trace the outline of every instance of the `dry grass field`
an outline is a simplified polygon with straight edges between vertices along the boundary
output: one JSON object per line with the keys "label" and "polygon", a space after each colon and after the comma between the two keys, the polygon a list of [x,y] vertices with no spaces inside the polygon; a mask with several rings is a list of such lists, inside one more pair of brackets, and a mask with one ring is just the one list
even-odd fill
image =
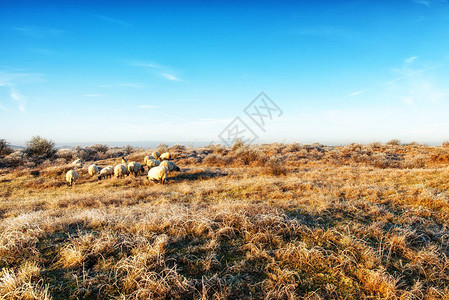
{"label": "dry grass field", "polygon": [[[76,185],[70,188],[65,181],[65,172],[72,168],[69,159],[60,158],[46,161],[38,165],[28,164],[0,169],[0,299],[271,299],[449,299],[449,148],[447,144],[433,147],[415,144],[390,143],[331,147],[321,145],[275,144],[251,146],[238,144],[231,148],[216,146],[197,148],[177,146],[168,150],[179,154],[175,161],[182,171],[170,173],[166,186],[151,182],[143,175],[99,180],[88,175],[87,168],[94,161],[85,161]],[[129,160],[141,161],[152,151],[139,149],[127,156]],[[100,166],[121,163],[119,158],[104,157],[94,162]]]}

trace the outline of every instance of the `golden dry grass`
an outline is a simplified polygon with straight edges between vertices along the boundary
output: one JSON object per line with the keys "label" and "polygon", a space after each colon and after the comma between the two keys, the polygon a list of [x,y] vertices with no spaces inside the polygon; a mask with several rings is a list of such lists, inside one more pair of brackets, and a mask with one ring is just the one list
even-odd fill
{"label": "golden dry grass", "polygon": [[[449,167],[446,160],[449,148],[418,145],[379,144],[326,147],[321,145],[272,144],[256,146],[240,146],[233,149],[218,146],[169,150],[178,154],[176,161],[183,171],[170,174],[167,186],[147,181],[144,175],[100,180],[88,176],[86,163],[75,186],[69,189],[63,176],[70,167],[59,161],[39,166],[0,169],[0,299],[75,299],[79,298],[120,299],[174,298],[197,299],[294,299],[298,298],[317,299],[342,298],[347,299],[447,299],[449,295]],[[150,151],[131,153],[129,160],[141,161]],[[95,161],[100,166],[120,163],[118,158]]]}

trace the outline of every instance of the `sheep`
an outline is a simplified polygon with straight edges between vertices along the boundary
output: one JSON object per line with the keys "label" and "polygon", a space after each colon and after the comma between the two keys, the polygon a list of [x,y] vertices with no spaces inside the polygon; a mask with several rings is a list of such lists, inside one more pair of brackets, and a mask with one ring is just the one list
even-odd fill
{"label": "sheep", "polygon": [[72,187],[72,184],[73,186],[78,178],[79,180],[79,176],[78,173],[74,170],[69,170],[66,174],[66,181],[67,181],[69,186]]}
{"label": "sheep", "polygon": [[157,159],[153,156],[145,156],[144,159],[144,165],[147,165],[148,160],[149,160],[152,159],[150,160]]}
{"label": "sheep", "polygon": [[82,160],[80,159],[78,159],[74,161],[73,160],[72,165],[76,168],[82,168],[83,166]]}
{"label": "sheep", "polygon": [[155,151],[153,153],[152,151],[152,155],[155,159],[159,160],[160,156],[159,152]]}
{"label": "sheep", "polygon": [[180,169],[173,161],[169,161],[165,160],[166,161],[161,162],[161,165],[166,167],[169,171],[180,171]]}
{"label": "sheep", "polygon": [[114,173],[114,167],[112,166],[108,166],[104,168],[100,171],[99,177],[98,175],[98,180],[102,180],[100,179],[105,178],[111,177]]}
{"label": "sheep", "polygon": [[121,160],[122,164],[126,164],[128,161],[126,157],[121,157]]}
{"label": "sheep", "polygon": [[151,168],[159,166],[162,163],[158,160],[154,159],[151,159],[147,161],[146,165],[151,169]]}
{"label": "sheep", "polygon": [[143,167],[140,163],[134,162],[130,162],[127,167],[128,167],[128,169],[129,173],[133,173],[135,177],[136,176],[137,176],[140,171],[144,172],[144,168]]}
{"label": "sheep", "polygon": [[160,165],[160,166],[152,168],[148,171],[148,179],[154,181],[160,182],[163,184],[167,182],[168,170],[166,167]]}
{"label": "sheep", "polygon": [[89,166],[88,171],[88,172],[90,176],[94,176],[94,175],[99,173],[99,168],[94,164],[93,164]]}
{"label": "sheep", "polygon": [[173,159],[175,158],[175,154],[173,153],[166,152],[162,154],[161,154],[159,158],[161,160],[168,160]]}
{"label": "sheep", "polygon": [[114,174],[115,176],[121,178],[119,177],[124,177],[124,176],[129,174],[127,166],[123,164],[118,164],[120,165],[115,166],[114,170]]}

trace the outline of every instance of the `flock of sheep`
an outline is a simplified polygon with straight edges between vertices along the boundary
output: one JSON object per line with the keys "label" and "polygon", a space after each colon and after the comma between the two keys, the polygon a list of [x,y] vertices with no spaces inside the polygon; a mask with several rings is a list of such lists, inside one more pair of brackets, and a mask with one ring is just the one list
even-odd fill
{"label": "flock of sheep", "polygon": [[[91,176],[98,174],[98,180],[105,178],[112,177],[113,175],[119,178],[132,174],[136,176],[141,172],[145,172],[144,166],[148,166],[148,179],[157,182],[166,183],[168,174],[171,171],[180,171],[180,169],[171,159],[175,158],[175,154],[167,152],[161,155],[156,151],[149,156],[144,156],[144,164],[132,161],[128,163],[126,158],[122,156],[122,163],[115,166],[107,166],[101,169],[95,164],[90,165],[88,169],[88,174]],[[79,174],[73,169],[66,172],[66,180],[71,187],[79,178]],[[83,164],[81,158],[72,163],[75,168],[82,168]]]}

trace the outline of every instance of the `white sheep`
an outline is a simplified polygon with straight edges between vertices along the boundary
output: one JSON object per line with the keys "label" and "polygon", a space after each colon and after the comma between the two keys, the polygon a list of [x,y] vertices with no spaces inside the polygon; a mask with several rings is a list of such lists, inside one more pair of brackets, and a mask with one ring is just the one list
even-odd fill
{"label": "white sheep", "polygon": [[70,187],[75,184],[76,180],[80,179],[78,173],[74,170],[69,170],[66,174],[66,180],[68,183]]}
{"label": "white sheep", "polygon": [[148,179],[154,181],[161,182],[162,184],[166,183],[168,174],[168,170],[166,167],[162,166],[158,166],[158,167],[151,168],[148,172]]}
{"label": "white sheep", "polygon": [[73,160],[72,165],[76,168],[82,168],[83,166],[82,160],[80,159],[78,159],[74,161]]}
{"label": "white sheep", "polygon": [[148,160],[153,159],[157,159],[153,156],[145,156],[144,159],[144,165],[147,165]]}
{"label": "white sheep", "polygon": [[155,151],[153,153],[152,151],[152,155],[155,159],[159,160],[160,156],[159,152]]}
{"label": "white sheep", "polygon": [[151,168],[159,166],[162,163],[158,160],[154,159],[151,159],[147,161],[146,165],[151,169]]}
{"label": "white sheep", "polygon": [[161,165],[166,167],[168,170],[169,171],[180,171],[180,168],[172,161],[164,160],[166,161],[161,162]]}
{"label": "white sheep", "polygon": [[123,177],[129,174],[127,166],[123,164],[118,164],[120,165],[115,166],[114,171],[114,175],[117,177]]}
{"label": "white sheep", "polygon": [[94,176],[94,175],[99,173],[99,168],[94,164],[93,164],[89,166],[88,171],[88,172],[90,176]]}
{"label": "white sheep", "polygon": [[108,166],[104,168],[100,171],[99,177],[98,175],[98,180],[101,180],[103,178],[113,177],[111,176],[114,175],[114,167],[112,166]]}
{"label": "white sheep", "polygon": [[134,162],[130,162],[127,167],[128,167],[128,169],[129,173],[133,173],[135,177],[136,176],[137,176],[139,172],[144,172],[144,168],[143,167],[140,163],[136,162],[132,161]]}
{"label": "white sheep", "polygon": [[173,159],[175,158],[175,154],[173,153],[166,152],[162,154],[161,154],[159,158],[161,160],[168,160]]}

